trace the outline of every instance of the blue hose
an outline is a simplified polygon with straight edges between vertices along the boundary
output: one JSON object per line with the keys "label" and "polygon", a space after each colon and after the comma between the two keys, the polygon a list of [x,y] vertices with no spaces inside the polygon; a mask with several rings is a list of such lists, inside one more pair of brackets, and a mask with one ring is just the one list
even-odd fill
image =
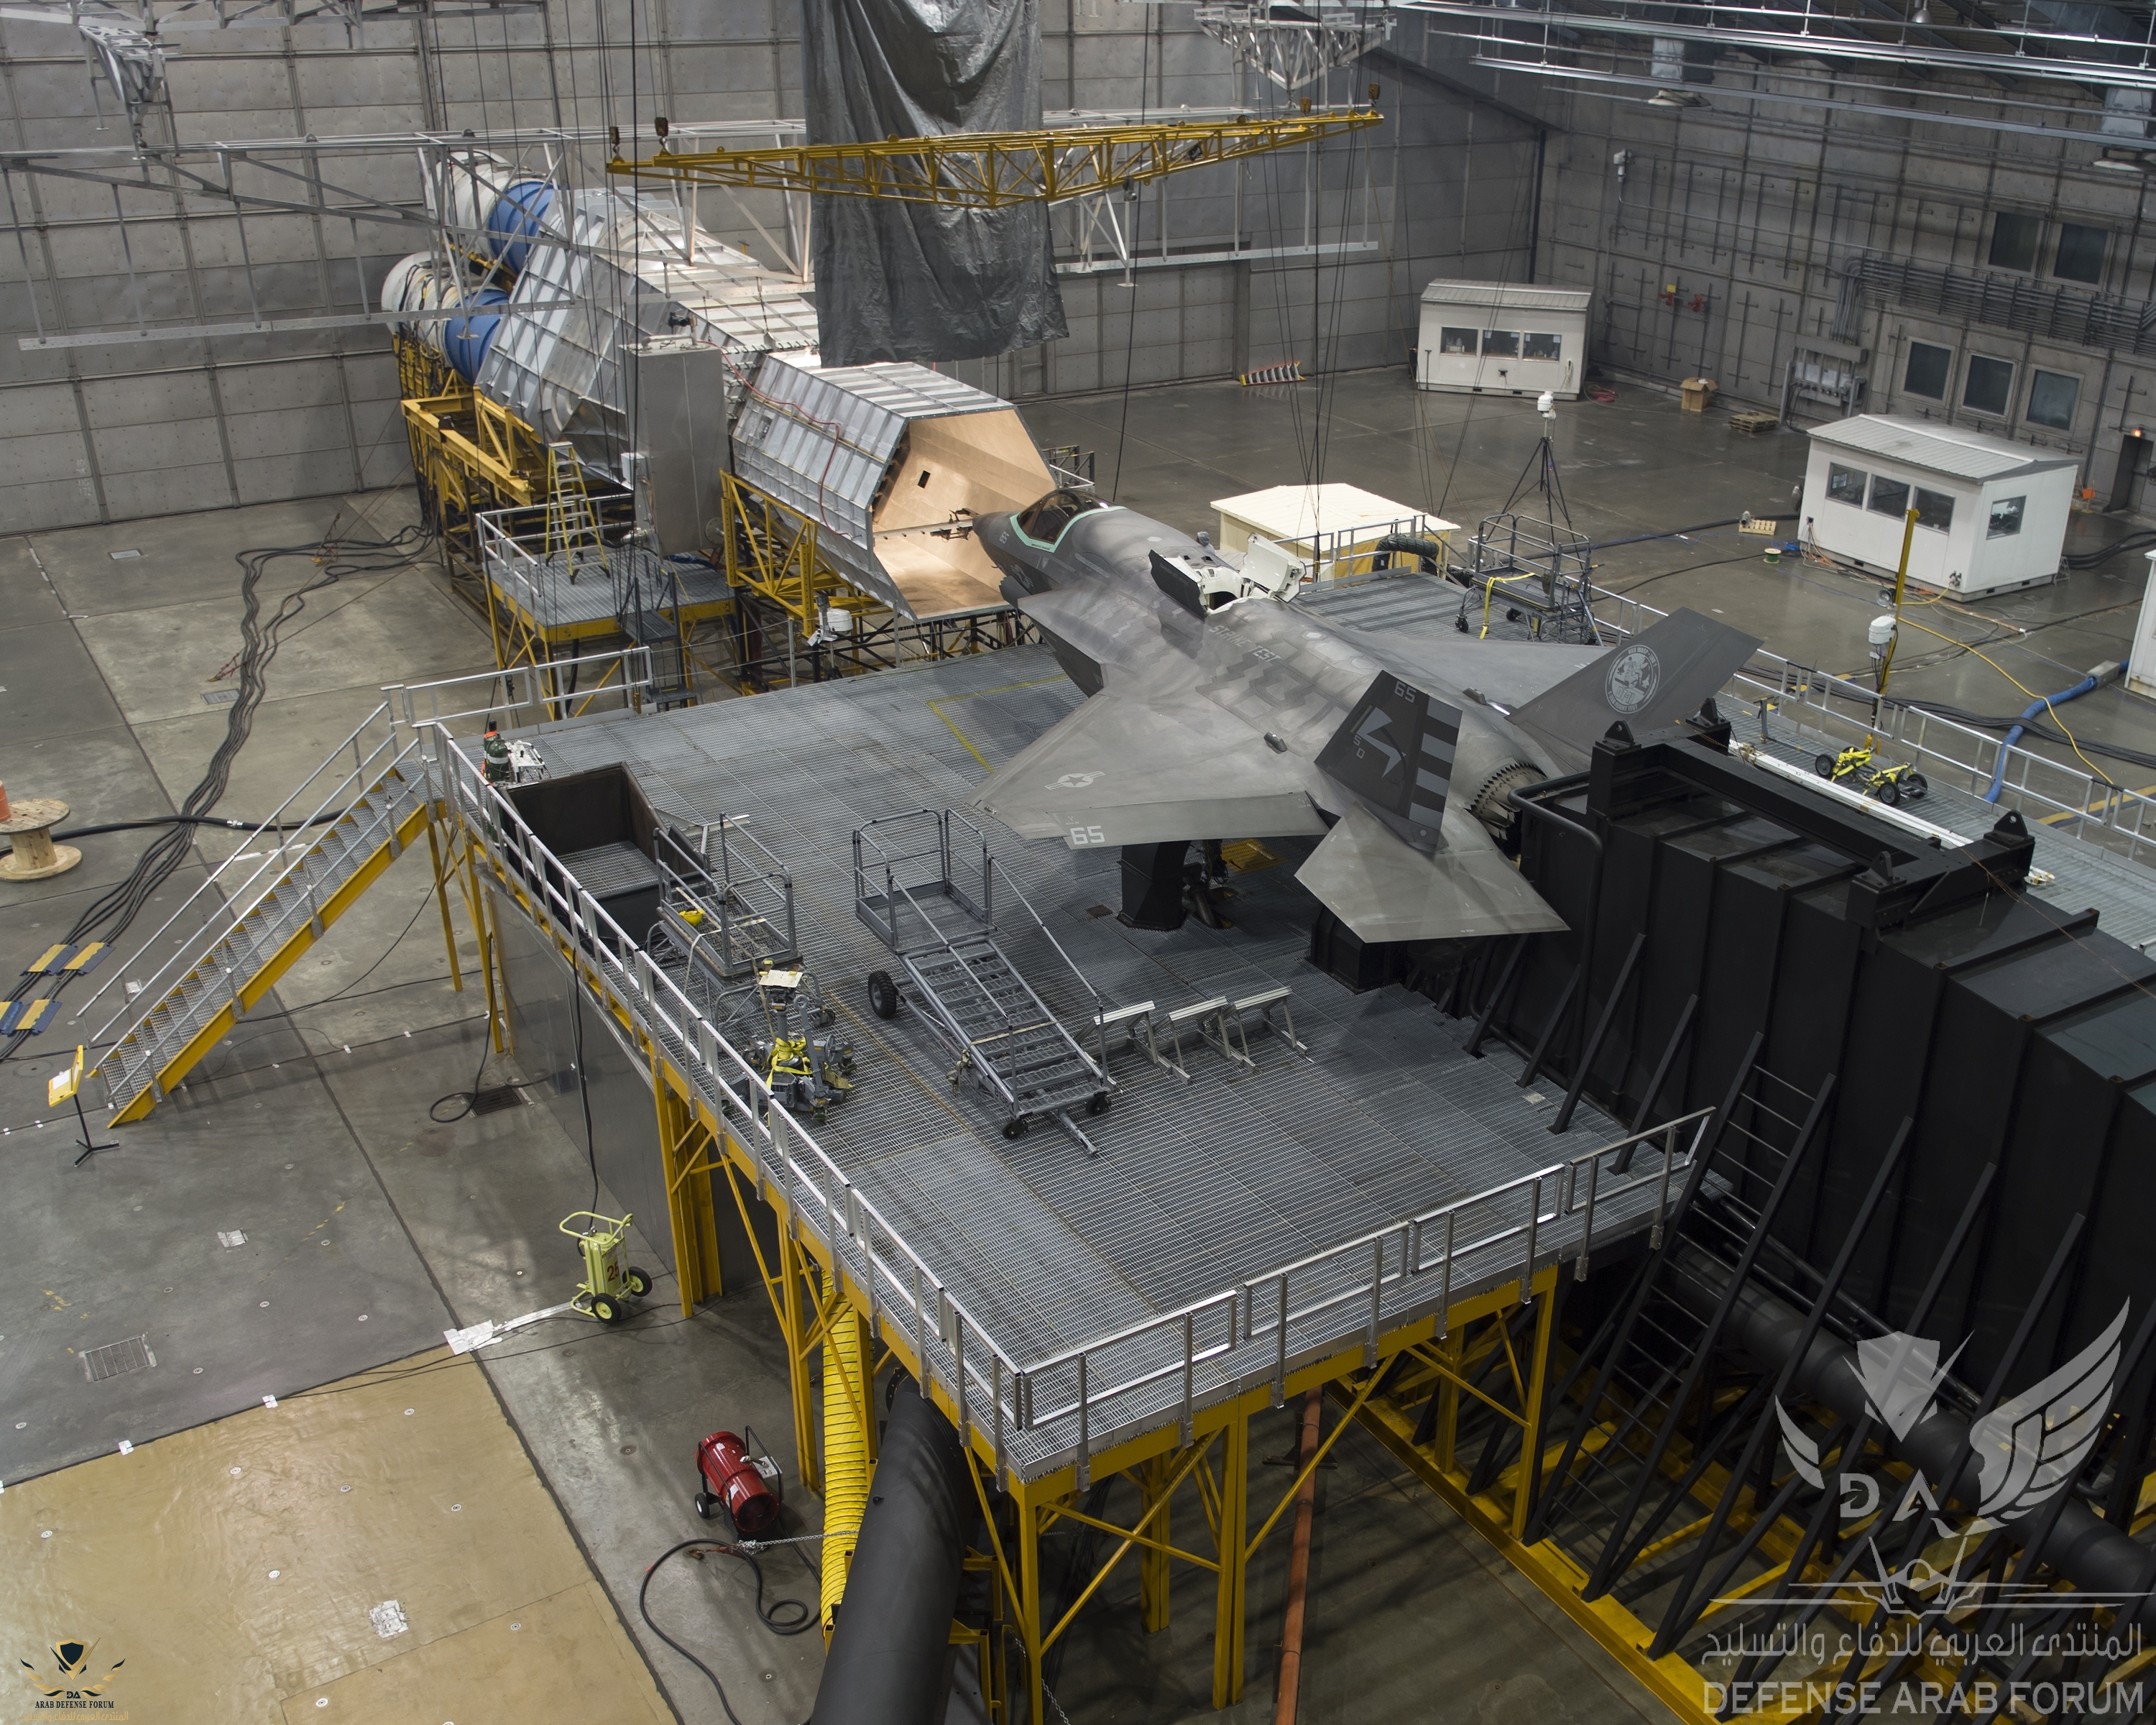
{"label": "blue hose", "polygon": [[[2032,702],[2021,716],[2023,721],[2033,720],[2049,707],[2070,701],[2094,690],[2099,685],[2099,678],[2093,673],[2066,690]],[[2001,745],[1991,783],[1983,797],[1985,801],[1995,803],[2000,797],[2006,752],[2024,734],[2024,726],[2018,722],[2009,730]]]}

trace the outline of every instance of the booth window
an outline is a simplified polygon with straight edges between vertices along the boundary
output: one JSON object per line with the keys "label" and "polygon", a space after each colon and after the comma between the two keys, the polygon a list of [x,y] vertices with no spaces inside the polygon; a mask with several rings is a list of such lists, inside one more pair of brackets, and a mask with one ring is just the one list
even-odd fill
{"label": "booth window", "polygon": [[2102,277],[2108,232],[2102,228],[2071,223],[2062,223],[2056,250],[2052,273],[2055,277],[2091,284],[2100,284]]}
{"label": "booth window", "polygon": [[2077,403],[2079,380],[2073,376],[2034,370],[2025,418],[2032,424],[2063,429],[2071,428]]}
{"label": "booth window", "polygon": [[1900,518],[1907,513],[1910,488],[1908,483],[1878,475],[1871,481],[1869,506],[1872,511]]}
{"label": "booth window", "polygon": [[1987,532],[1988,539],[2019,535],[2021,529],[2026,497],[1994,500],[1989,507]]}
{"label": "booth window", "polygon": [[1472,327],[1443,326],[1440,330],[1439,351],[1441,354],[1474,356],[1477,350],[1477,331]]}
{"label": "booth window", "polygon": [[2034,273],[2041,231],[2041,218],[2037,216],[2001,212],[1996,215],[1988,260],[1990,267]]}
{"label": "booth window", "polygon": [[1973,354],[1969,360],[1962,405],[1976,412],[2004,417],[2008,410],[2015,368],[2011,362]]}
{"label": "booth window", "polygon": [[1953,349],[1912,341],[1910,346],[1903,385],[1905,392],[1938,401],[1945,398],[1953,355]]}
{"label": "booth window", "polygon": [[1944,531],[1951,528],[1954,501],[1950,495],[1918,487],[1914,493],[1918,526]]}
{"label": "booth window", "polygon": [[1482,333],[1482,354],[1486,357],[1517,357],[1520,354],[1520,336],[1518,331],[1486,330]]}
{"label": "booth window", "polygon": [[1830,500],[1860,507],[1864,501],[1868,475],[1863,471],[1836,464],[1829,466],[1826,494]]}
{"label": "booth window", "polygon": [[1522,357],[1530,360],[1556,362],[1561,358],[1561,336],[1554,333],[1526,332],[1523,341]]}

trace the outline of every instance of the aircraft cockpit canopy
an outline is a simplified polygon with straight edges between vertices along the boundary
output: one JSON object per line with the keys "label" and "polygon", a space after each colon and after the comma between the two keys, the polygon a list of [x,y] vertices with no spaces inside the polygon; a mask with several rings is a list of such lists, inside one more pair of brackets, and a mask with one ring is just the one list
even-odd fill
{"label": "aircraft cockpit canopy", "polygon": [[1054,545],[1073,520],[1086,511],[1102,509],[1106,506],[1098,497],[1067,489],[1059,489],[1036,501],[1016,516],[1016,526],[1027,537],[1042,545]]}

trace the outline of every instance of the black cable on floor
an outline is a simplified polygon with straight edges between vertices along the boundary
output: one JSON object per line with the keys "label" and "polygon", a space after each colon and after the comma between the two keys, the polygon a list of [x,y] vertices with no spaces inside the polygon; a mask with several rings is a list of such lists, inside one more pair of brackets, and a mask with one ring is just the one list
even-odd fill
{"label": "black cable on floor", "polygon": [[[480,1059],[471,1086],[468,1090],[449,1092],[436,1099],[429,1106],[429,1119],[439,1124],[454,1124],[472,1115],[477,1108],[480,1078],[492,1051],[490,1034],[483,1033],[480,1040]],[[443,1116],[438,1111],[443,1104],[459,1101],[463,1105],[458,1111],[449,1116]]]}
{"label": "black cable on floor", "polygon": [[[146,847],[127,876],[85,908],[61,939],[69,946],[95,937],[111,944],[119,939],[192,850],[194,826],[217,824],[209,813],[228,789],[232,765],[249,739],[284,629],[305,609],[306,597],[354,574],[393,572],[414,565],[426,553],[433,536],[426,528],[407,527],[385,538],[336,538],[335,521],[321,541],[304,546],[259,547],[234,554],[243,571],[242,646],[229,666],[239,680],[239,695],[228,713],[226,731],[203,775],[172,819],[156,823],[167,829]],[[282,598],[265,624],[261,619],[260,582],[271,564],[285,558],[305,558],[315,565],[316,573]],[[5,996],[17,1001],[45,978],[23,977]],[[0,1061],[15,1055],[28,1037],[18,1034],[0,1053]],[[53,982],[54,999],[74,975],[67,973]]]}
{"label": "black cable on floor", "polygon": [[721,1681],[706,1664],[658,1626],[648,1610],[648,1591],[653,1579],[665,1563],[679,1553],[700,1548],[715,1551],[740,1558],[749,1565],[756,1579],[755,1609],[759,1620],[773,1634],[788,1637],[803,1633],[816,1623],[816,1613],[802,1600],[785,1597],[773,1601],[767,1610],[764,1604],[764,1577],[757,1557],[718,1541],[706,1538],[685,1540],[669,1548],[647,1568],[639,1594],[639,1612],[645,1624],[663,1642],[701,1671],[712,1684],[726,1716],[735,1725],[743,1725],[732,1707]]}
{"label": "black cable on floor", "polygon": [[583,991],[580,982],[572,982],[572,1044],[593,1186],[592,1195],[588,1209],[595,1212],[599,1194],[600,1179],[596,1163],[596,1146],[583,1045]]}

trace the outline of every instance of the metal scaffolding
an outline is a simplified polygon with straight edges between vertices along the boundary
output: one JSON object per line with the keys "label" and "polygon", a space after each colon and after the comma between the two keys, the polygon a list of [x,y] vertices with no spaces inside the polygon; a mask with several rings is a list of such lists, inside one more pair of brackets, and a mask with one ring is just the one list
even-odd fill
{"label": "metal scaffolding", "polygon": [[1045,128],[1035,131],[957,134],[875,141],[721,151],[672,150],[664,137],[658,152],[636,160],[614,157],[607,172],[620,177],[747,189],[870,198],[986,209],[1035,201],[1055,202],[1108,193],[1196,167],[1220,165],[1378,126],[1383,118],[1372,107],[1309,109],[1271,118],[1244,117]]}

